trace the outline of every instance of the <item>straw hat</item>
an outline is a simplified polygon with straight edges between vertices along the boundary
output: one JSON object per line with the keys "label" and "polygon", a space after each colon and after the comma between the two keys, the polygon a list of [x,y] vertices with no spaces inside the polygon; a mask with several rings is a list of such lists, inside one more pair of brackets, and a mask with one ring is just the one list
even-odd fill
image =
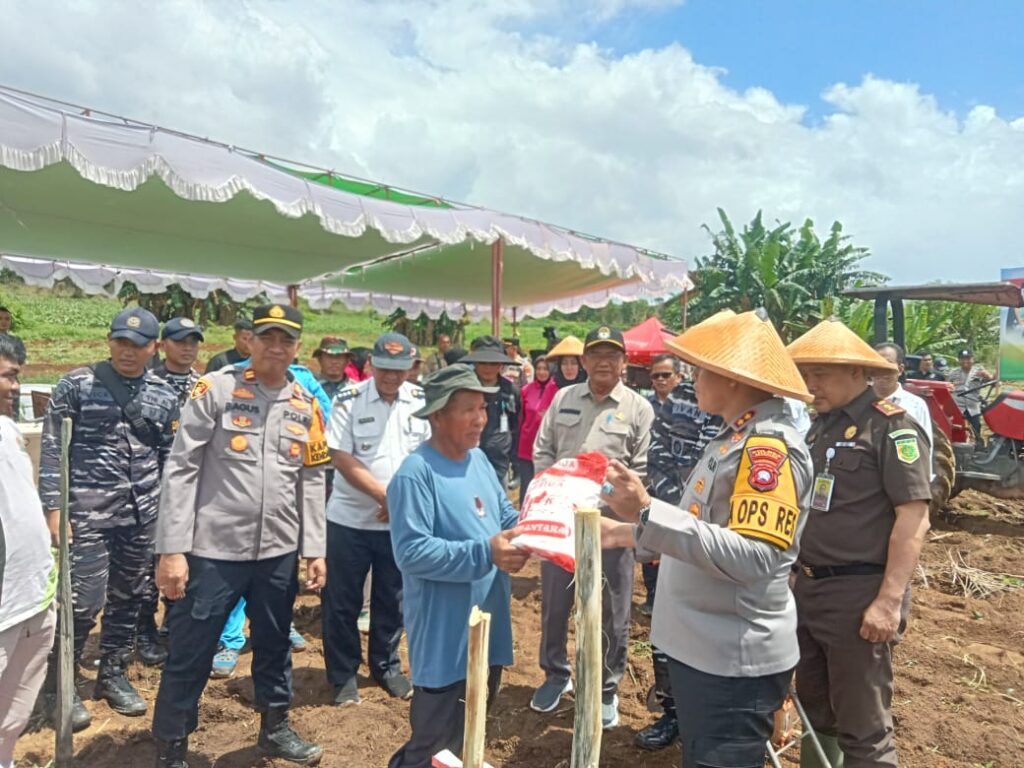
{"label": "straw hat", "polygon": [[582,341],[576,337],[570,335],[561,340],[549,351],[544,355],[549,359],[554,357],[569,356],[574,356],[579,357],[583,355],[584,349],[584,345]]}
{"label": "straw hat", "polygon": [[789,345],[787,349],[793,360],[798,364],[833,364],[848,365],[890,371],[898,370],[898,366],[889,362],[840,321],[834,318],[829,318],[821,322]]}
{"label": "straw hat", "polygon": [[812,398],[777,332],[763,309],[737,314],[725,309],[664,344],[687,362],[757,389],[810,402]]}

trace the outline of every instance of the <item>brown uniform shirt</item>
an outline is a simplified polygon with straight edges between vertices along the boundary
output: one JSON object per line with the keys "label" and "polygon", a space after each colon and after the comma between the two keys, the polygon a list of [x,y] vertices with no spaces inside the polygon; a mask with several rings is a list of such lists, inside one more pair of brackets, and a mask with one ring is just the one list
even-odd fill
{"label": "brown uniform shirt", "polygon": [[[807,439],[816,476],[827,472],[835,478],[829,511],[812,509],[801,542],[800,562],[814,566],[829,566],[859,563],[886,564],[890,536],[895,520],[895,507],[916,500],[930,501],[930,468],[928,460],[927,439],[917,422],[902,409],[886,401],[880,401],[870,388],[847,405],[820,416],[808,432]],[[827,462],[828,449],[834,450],[834,456]]]}

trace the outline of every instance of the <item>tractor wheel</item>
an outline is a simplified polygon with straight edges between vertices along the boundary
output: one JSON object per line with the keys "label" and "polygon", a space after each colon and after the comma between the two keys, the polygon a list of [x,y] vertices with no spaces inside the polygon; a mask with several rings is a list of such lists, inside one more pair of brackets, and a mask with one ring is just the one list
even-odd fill
{"label": "tractor wheel", "polygon": [[934,476],[931,485],[931,492],[930,515],[934,516],[944,511],[953,494],[956,476],[956,469],[955,458],[952,445],[949,439],[942,430],[933,425],[932,446],[932,460]]}

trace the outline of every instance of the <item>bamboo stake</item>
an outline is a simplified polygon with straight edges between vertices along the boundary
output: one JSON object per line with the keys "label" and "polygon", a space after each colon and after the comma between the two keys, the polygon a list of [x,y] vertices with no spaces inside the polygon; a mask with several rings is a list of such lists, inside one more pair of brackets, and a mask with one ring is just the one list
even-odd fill
{"label": "bamboo stake", "polygon": [[72,597],[69,552],[69,450],[72,428],[71,418],[64,418],[61,425],[60,442],[61,446],[60,461],[60,522],[58,568],[58,585],[59,635],[58,648],[56,725],[55,732],[55,768],[70,768],[73,764],[73,740],[71,720],[75,679],[73,652],[73,630]]}
{"label": "bamboo stake", "polygon": [[478,606],[474,606],[469,619],[464,739],[462,758],[464,768],[485,768],[484,755],[489,666],[489,641],[491,614],[480,610]]}
{"label": "bamboo stake", "polygon": [[576,557],[575,580],[576,664],[575,716],[572,749],[571,768],[598,768],[602,735],[601,705],[602,701],[602,568],[600,538],[600,512],[596,509],[577,509],[575,516],[575,541]]}

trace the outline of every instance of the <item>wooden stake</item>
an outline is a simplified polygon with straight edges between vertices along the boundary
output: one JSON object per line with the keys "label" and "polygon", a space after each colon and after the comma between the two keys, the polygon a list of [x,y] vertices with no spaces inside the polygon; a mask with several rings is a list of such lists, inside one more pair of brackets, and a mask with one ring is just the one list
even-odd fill
{"label": "wooden stake", "polygon": [[575,548],[576,552],[575,583],[576,667],[575,715],[572,747],[571,768],[598,768],[602,735],[601,705],[602,701],[602,566],[600,540],[600,512],[596,509],[578,509],[575,515]]}
{"label": "wooden stake", "polygon": [[61,425],[60,484],[60,522],[58,568],[58,603],[60,632],[58,646],[57,690],[58,694],[56,711],[55,746],[55,768],[70,768],[73,764],[73,740],[71,719],[75,681],[73,650],[73,630],[72,597],[69,552],[69,448],[72,430],[71,418],[64,418]]}
{"label": "wooden stake", "polygon": [[480,610],[478,606],[474,606],[469,619],[464,741],[463,746],[462,760],[464,768],[484,768],[484,754],[489,668],[489,639],[491,614]]}

